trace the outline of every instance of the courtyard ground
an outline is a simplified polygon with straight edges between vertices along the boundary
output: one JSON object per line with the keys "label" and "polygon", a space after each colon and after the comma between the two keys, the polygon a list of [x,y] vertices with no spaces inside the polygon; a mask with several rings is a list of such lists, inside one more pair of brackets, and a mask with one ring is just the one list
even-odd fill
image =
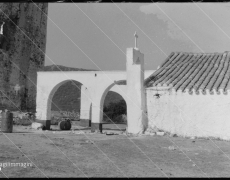
{"label": "courtyard ground", "polygon": [[[189,139],[180,137],[160,136],[155,135],[128,136],[124,133],[125,125],[119,125],[120,130],[116,130],[116,127],[108,124],[104,126],[103,134],[97,133],[91,133],[89,128],[85,128],[75,125],[73,126],[71,131],[58,131],[56,126],[52,126],[50,131],[34,130],[29,128],[29,126],[14,126],[13,133],[4,134],[0,132],[0,163],[29,163],[32,161],[34,164],[25,168],[8,166],[0,169],[0,178],[9,177],[98,177],[230,177],[230,142],[217,140],[195,139]],[[106,135],[105,132],[110,133],[115,133],[112,135]]]}

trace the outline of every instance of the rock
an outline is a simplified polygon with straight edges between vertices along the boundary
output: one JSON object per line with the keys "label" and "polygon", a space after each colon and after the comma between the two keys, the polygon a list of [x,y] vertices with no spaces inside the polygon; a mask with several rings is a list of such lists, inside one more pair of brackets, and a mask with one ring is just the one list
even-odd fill
{"label": "rock", "polygon": [[114,135],[114,133],[112,132],[107,132],[106,135]]}
{"label": "rock", "polygon": [[190,139],[195,139],[195,137],[191,137]]}
{"label": "rock", "polygon": [[97,133],[101,134],[102,133],[98,130],[94,130],[96,131],[93,133]]}
{"label": "rock", "polygon": [[224,136],[222,139],[226,141],[230,140],[229,139],[228,137]]}
{"label": "rock", "polygon": [[37,129],[36,130],[40,128],[43,129],[44,127],[44,125],[40,123],[34,122],[31,124],[31,128],[33,129]]}
{"label": "rock", "polygon": [[158,132],[158,128],[156,127],[152,127],[154,128],[151,127],[149,128],[144,132],[147,132],[154,133]]}
{"label": "rock", "polygon": [[143,133],[146,135],[150,135],[150,132],[146,131]]}
{"label": "rock", "polygon": [[177,134],[170,134],[170,137],[178,137]]}
{"label": "rock", "polygon": [[153,136],[157,133],[150,133],[151,136]]}
{"label": "rock", "polygon": [[76,131],[73,133],[78,134],[84,134],[84,131]]}
{"label": "rock", "polygon": [[165,133],[163,132],[156,132],[156,134],[160,136],[164,136]]}
{"label": "rock", "polygon": [[173,146],[169,146],[169,148],[168,146],[169,150],[175,150],[177,149]]}

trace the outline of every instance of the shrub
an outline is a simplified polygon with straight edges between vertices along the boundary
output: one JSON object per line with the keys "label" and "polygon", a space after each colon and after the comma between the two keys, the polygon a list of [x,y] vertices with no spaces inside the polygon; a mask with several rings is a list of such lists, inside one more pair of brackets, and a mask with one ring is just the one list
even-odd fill
{"label": "shrub", "polygon": [[112,102],[107,106],[105,106],[103,110],[104,114],[103,115],[103,121],[106,122],[111,122],[111,119],[114,123],[118,123],[125,122],[124,114],[126,117],[127,112],[126,108],[126,104],[125,100],[121,100],[118,102]]}
{"label": "shrub", "polygon": [[32,118],[23,117],[22,119],[17,117],[13,118],[13,124],[16,125],[28,126],[32,124],[34,121],[34,119]]}

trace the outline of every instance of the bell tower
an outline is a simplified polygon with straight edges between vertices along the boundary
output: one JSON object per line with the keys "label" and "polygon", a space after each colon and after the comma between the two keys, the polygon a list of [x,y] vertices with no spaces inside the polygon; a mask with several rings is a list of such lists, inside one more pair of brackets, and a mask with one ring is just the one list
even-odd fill
{"label": "bell tower", "polygon": [[126,60],[127,82],[127,123],[128,127],[127,129],[128,133],[136,134],[140,134],[143,133],[146,127],[146,113],[145,115],[146,109],[145,104],[144,81],[144,54],[140,52],[140,51],[137,47],[137,39],[138,37],[136,31],[134,35],[135,39],[135,47],[133,48],[127,48],[126,55],[127,60]]}

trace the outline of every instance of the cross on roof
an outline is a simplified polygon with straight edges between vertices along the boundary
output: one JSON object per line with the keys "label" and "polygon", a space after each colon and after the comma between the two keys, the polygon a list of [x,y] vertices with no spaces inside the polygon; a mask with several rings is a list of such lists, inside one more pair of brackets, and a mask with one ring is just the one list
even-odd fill
{"label": "cross on roof", "polygon": [[135,39],[135,49],[139,49],[137,47],[137,40],[138,36],[136,32],[136,30],[134,35]]}

